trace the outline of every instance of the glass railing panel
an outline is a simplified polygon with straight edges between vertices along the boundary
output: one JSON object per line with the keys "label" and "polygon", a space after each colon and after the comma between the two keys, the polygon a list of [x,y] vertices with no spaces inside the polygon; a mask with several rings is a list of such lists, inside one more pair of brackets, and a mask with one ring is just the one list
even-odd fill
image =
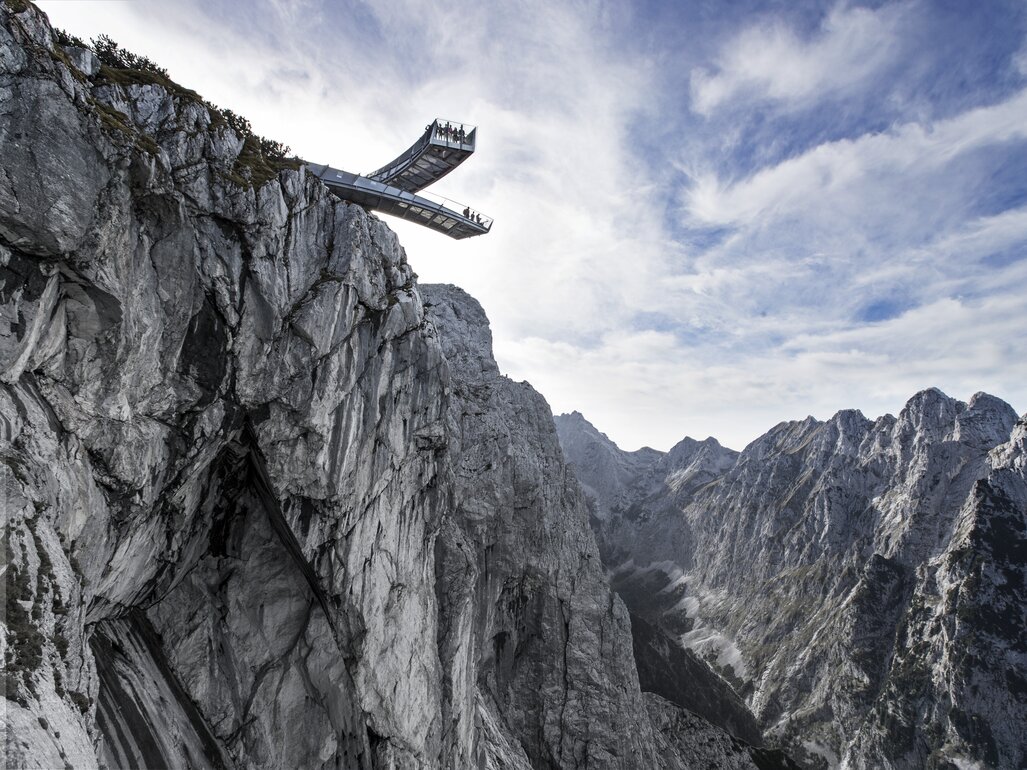
{"label": "glass railing panel", "polygon": [[475,126],[456,121],[452,121],[439,118],[435,120],[431,126],[431,138],[437,141],[466,146],[473,146],[476,130]]}
{"label": "glass railing panel", "polygon": [[492,226],[493,219],[479,211],[457,201],[426,191],[420,191],[417,196],[422,197],[434,204],[443,207],[467,220],[483,227],[487,230]]}

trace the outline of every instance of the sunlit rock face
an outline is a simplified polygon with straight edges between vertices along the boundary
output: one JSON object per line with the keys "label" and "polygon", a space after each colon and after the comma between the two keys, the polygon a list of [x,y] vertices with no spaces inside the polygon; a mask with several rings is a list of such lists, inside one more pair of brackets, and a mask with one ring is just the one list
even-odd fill
{"label": "sunlit rock face", "polygon": [[[448,720],[466,728],[476,723],[505,725],[512,735],[507,744],[524,746],[524,767],[646,766],[655,764],[650,726],[634,672],[627,612],[610,592],[587,520],[583,494],[563,461],[549,406],[530,386],[501,376],[493,359],[487,321],[479,304],[454,286],[421,287],[430,317],[438,328],[452,373],[449,424],[456,482],[454,515],[446,520],[436,546],[439,594],[442,605],[441,652],[449,673],[446,683]],[[470,743],[454,732],[454,766],[474,766]],[[479,761],[500,767],[505,763],[487,753]]]}
{"label": "sunlit rock face", "polygon": [[609,588],[578,483],[563,460],[549,407],[528,385],[502,378],[492,357],[488,323],[478,303],[453,287],[430,287],[423,296],[394,234],[373,215],[337,200],[299,168],[257,179],[240,139],[189,93],[171,84],[104,72],[87,51],[59,49],[44,16],[27,4],[3,2],[0,9],[0,498],[4,519],[4,750],[7,767],[529,768],[757,767],[758,752],[705,721],[639,690],[627,611]]}
{"label": "sunlit rock face", "polygon": [[152,85],[102,85],[86,80],[63,60],[40,14],[3,10],[1,214],[0,407],[8,559],[26,583],[19,597],[30,613],[23,628],[8,636],[13,692],[9,753],[28,766],[72,765],[151,766],[417,766],[435,760],[442,736],[438,704],[442,673],[434,646],[437,624],[432,542],[450,498],[448,467],[437,440],[445,431],[447,373],[396,236],[361,209],[343,204],[298,170],[256,188],[232,180],[241,143],[196,101]]}
{"label": "sunlit rock face", "polygon": [[1027,635],[1027,602],[1024,597],[1027,522],[1023,421],[1003,401],[981,393],[965,404],[932,389],[915,395],[900,414],[872,421],[851,410],[823,422],[812,419],[779,425],[738,453],[688,438],[665,456],[648,451],[625,454],[576,413],[556,418],[565,453],[593,497],[593,523],[615,586],[632,612],[644,617],[685,649],[704,657],[746,699],[770,742],[783,745],[810,767],[879,768],[1022,767],[1027,755]]}

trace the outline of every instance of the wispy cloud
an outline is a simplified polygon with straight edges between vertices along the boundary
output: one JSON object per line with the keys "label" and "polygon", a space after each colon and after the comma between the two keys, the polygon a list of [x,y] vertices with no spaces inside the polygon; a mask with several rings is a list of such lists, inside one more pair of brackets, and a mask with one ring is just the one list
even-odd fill
{"label": "wispy cloud", "polygon": [[[703,175],[686,195],[687,213],[701,222],[719,225],[755,221],[769,213],[783,215],[812,206],[830,206],[834,211],[854,186],[867,183],[918,184],[929,173],[978,148],[1027,138],[1027,94],[1026,90],[997,105],[975,109],[932,125],[909,123],[884,133],[864,135],[854,140],[843,140],[821,144],[796,157],[760,171],[745,180],[725,183],[713,174]],[[865,209],[872,196],[866,195],[847,201]]]}
{"label": "wispy cloud", "polygon": [[1021,48],[1013,57],[1012,62],[1013,65],[1020,75],[1027,76],[1027,39],[1025,39]]}
{"label": "wispy cloud", "polygon": [[[1010,320],[1027,318],[1027,294],[1012,293],[971,301],[946,298],[881,323],[856,325],[823,333],[797,334],[784,344],[749,353],[723,346],[682,344],[672,333],[613,333],[593,350],[536,338],[521,339],[506,352],[514,370],[542,372],[534,380],[558,411],[580,410],[587,415],[623,415],[622,421],[643,423],[646,431],[633,433],[623,424],[613,420],[616,439],[666,447],[686,434],[698,438],[713,435],[731,447],[740,448],[756,435],[783,419],[798,419],[810,414],[825,420],[840,409],[858,407],[870,418],[889,412],[894,414],[915,391],[934,385],[963,400],[983,389],[1022,405],[1022,383],[1027,374],[1027,340],[1023,334],[1010,336]],[[1006,279],[1027,280],[1022,270]],[[597,419],[604,432],[609,427]]]}
{"label": "wispy cloud", "polygon": [[773,19],[745,28],[726,44],[711,68],[697,67],[692,74],[693,108],[701,114],[709,114],[736,98],[790,103],[809,99],[827,92],[839,92],[865,80],[894,58],[899,42],[896,27],[902,12],[902,7],[885,6],[877,10],[839,5],[825,17],[819,29],[808,39],[803,39],[793,28]]}

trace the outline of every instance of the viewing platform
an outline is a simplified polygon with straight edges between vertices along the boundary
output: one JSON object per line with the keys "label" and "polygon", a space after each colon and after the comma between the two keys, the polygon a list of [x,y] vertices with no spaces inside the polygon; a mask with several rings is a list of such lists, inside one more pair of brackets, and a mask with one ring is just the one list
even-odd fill
{"label": "viewing platform", "polygon": [[442,178],[470,156],[475,150],[476,127],[453,122],[436,119],[413,145],[395,159],[366,177],[412,192],[417,192]]}
{"label": "viewing platform", "polygon": [[322,180],[334,194],[347,201],[419,224],[457,239],[481,235],[490,232],[493,220],[469,207],[448,199],[421,192],[426,187],[437,181],[457,167],[474,152],[477,128],[460,123],[437,119],[426,127],[424,132],[413,145],[392,161],[373,173],[361,175],[324,165],[307,164],[307,170]]}

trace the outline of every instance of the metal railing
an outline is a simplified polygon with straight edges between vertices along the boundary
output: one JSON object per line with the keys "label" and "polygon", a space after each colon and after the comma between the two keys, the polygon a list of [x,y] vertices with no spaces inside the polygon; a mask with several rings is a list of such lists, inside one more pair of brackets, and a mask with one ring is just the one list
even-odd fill
{"label": "metal railing", "polygon": [[414,193],[394,187],[378,180],[344,171],[327,166],[318,166],[310,165],[312,172],[328,184],[361,191],[366,194],[379,195],[403,208],[417,208],[427,213],[426,220],[437,215],[452,218],[460,218],[489,231],[493,223],[493,218],[458,201],[423,190]]}
{"label": "metal railing", "polygon": [[477,126],[437,118],[431,125],[427,127],[430,139],[451,144],[474,147]]}
{"label": "metal railing", "polygon": [[[481,212],[452,199],[422,190],[416,193],[416,198],[424,199],[435,205],[435,213],[456,214],[473,223],[483,227],[486,231],[490,230],[494,220]],[[402,201],[408,205],[419,205],[413,201]]]}

